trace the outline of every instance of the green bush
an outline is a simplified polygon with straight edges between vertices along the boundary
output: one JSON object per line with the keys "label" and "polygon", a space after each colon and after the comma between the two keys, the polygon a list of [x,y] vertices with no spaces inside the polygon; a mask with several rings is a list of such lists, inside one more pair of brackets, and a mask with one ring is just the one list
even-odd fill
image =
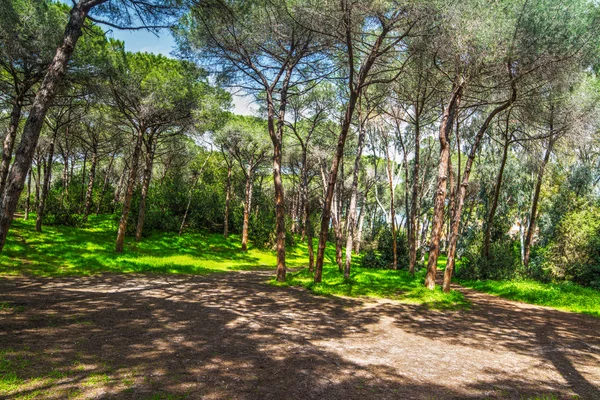
{"label": "green bush", "polygon": [[[391,268],[393,264],[393,239],[391,229],[385,228],[380,230],[375,239],[376,247],[376,251],[372,248],[368,248],[361,262],[361,266],[367,268]],[[409,260],[409,255],[407,235],[403,230],[397,230],[396,241],[398,262],[397,269],[408,268]]]}

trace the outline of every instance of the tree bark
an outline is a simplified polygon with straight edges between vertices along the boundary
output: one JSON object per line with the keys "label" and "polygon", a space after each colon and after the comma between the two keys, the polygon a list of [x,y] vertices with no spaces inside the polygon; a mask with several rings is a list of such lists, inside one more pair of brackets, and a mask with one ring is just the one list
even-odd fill
{"label": "tree bark", "polygon": [[497,175],[494,188],[494,192],[490,209],[487,220],[485,234],[484,238],[483,255],[486,259],[490,259],[490,254],[491,234],[498,203],[501,186],[503,178],[503,174],[507,159],[510,141],[507,131],[505,139],[500,167]]}
{"label": "tree bark", "polygon": [[427,288],[433,290],[436,284],[435,280],[437,271],[437,261],[439,254],[441,237],[444,219],[444,210],[445,206],[448,166],[448,160],[450,153],[449,139],[453,126],[454,119],[462,97],[463,84],[459,83],[454,86],[451,97],[444,111],[439,131],[440,153],[438,165],[437,187],[434,202],[434,208],[432,220],[432,226],[429,250],[429,254],[425,284]]}
{"label": "tree bark", "polygon": [[83,222],[86,223],[89,215],[92,201],[93,190],[93,186],[95,181],[96,170],[98,158],[98,153],[97,146],[93,146],[92,151],[92,156],[89,175],[88,180],[88,184],[85,197],[85,202],[83,218]]}
{"label": "tree bark", "polygon": [[143,179],[140,200],[138,218],[136,228],[136,234],[135,238],[136,242],[141,241],[142,237],[145,215],[148,192],[152,176],[153,165],[155,154],[157,139],[153,134],[148,139],[144,172],[143,173]]}
{"label": "tree bark", "polygon": [[390,214],[392,237],[392,242],[393,260],[392,269],[397,270],[397,243],[396,220],[395,208],[394,199],[395,201],[393,178],[392,161],[390,157],[389,150],[389,145],[386,140],[386,162],[388,182],[390,193]]}
{"label": "tree bark", "polygon": [[409,273],[414,276],[417,254],[417,237],[418,237],[416,220],[417,216],[419,200],[419,188],[420,158],[420,126],[418,118],[415,124],[415,152],[413,161],[412,182],[411,202],[410,207],[409,220],[408,224],[410,228],[408,231],[409,253]]}
{"label": "tree bark", "polygon": [[36,220],[36,224],[35,228],[36,232],[42,232],[42,226],[45,209],[45,205],[48,195],[50,184],[51,179],[52,165],[54,153],[54,144],[56,136],[56,131],[53,136],[49,145],[48,152],[48,157],[45,163],[44,170],[44,179],[41,192],[40,201],[38,206]]}
{"label": "tree bark", "polygon": [[6,186],[6,182],[9,171],[10,163],[12,156],[16,136],[21,115],[23,95],[18,95],[13,102],[13,106],[11,112],[9,124],[6,131],[3,143],[2,154],[0,165],[0,200],[2,197]]}
{"label": "tree bark", "polygon": [[230,203],[231,199],[231,185],[232,171],[232,167],[231,163],[226,161],[227,165],[227,169],[226,192],[225,206],[224,217],[224,238],[228,238],[229,224]]}
{"label": "tree bark", "polygon": [[3,247],[23,188],[27,173],[32,164],[32,160],[46,114],[58,90],[77,42],[82,33],[84,23],[90,8],[104,1],[97,0],[83,3],[77,3],[71,10],[69,20],[65,29],[62,43],[57,49],[55,56],[49,67],[32,105],[23,131],[22,138],[17,150],[14,162],[9,175],[0,210],[0,252]]}
{"label": "tree bark", "polygon": [[98,202],[96,211],[96,215],[99,215],[101,209],[102,201],[104,197],[107,190],[109,181],[110,173],[112,172],[112,168],[114,161],[116,153],[116,151],[113,153],[105,174],[104,180],[102,188]]}
{"label": "tree bark", "polygon": [[496,115],[510,107],[516,99],[517,94],[515,86],[513,85],[511,97],[508,101],[497,107],[490,113],[478,131],[476,135],[465,166],[460,187],[456,196],[455,209],[451,218],[452,222],[450,235],[447,262],[444,275],[443,289],[445,293],[450,291],[451,278],[454,270],[455,262],[455,254],[459,234],[459,230],[463,207],[472,167],[475,158],[479,149],[479,145],[486,131]]}
{"label": "tree bark", "polygon": [[[539,200],[545,169],[551,155],[556,138],[554,137],[550,137],[546,151],[538,172],[537,180],[535,185],[530,214],[528,228],[525,236],[523,256],[523,264],[527,269],[530,259],[530,253],[533,236],[535,232],[535,225],[537,218],[537,211]],[[551,132],[553,129],[551,123]]]}
{"label": "tree bark", "polygon": [[28,218],[30,210],[30,206],[31,188],[31,182],[32,168],[30,168],[28,175],[27,190],[27,194],[25,207],[24,220],[28,220]]}
{"label": "tree bark", "polygon": [[364,223],[365,217],[367,213],[367,201],[368,187],[363,192],[360,212],[357,225],[357,231],[353,246],[355,254],[359,254],[360,252],[361,244],[362,240]]}
{"label": "tree bark", "polygon": [[[354,163],[353,177],[351,190],[351,194],[348,217],[347,226],[346,256],[344,268],[344,278],[349,279],[350,275],[352,255],[352,249],[354,249],[356,221],[356,214],[358,191],[358,187],[362,155],[365,139],[365,131],[361,121],[359,121],[359,132],[357,144],[356,155]],[[361,210],[361,218],[365,214]],[[359,120],[361,119],[360,110],[359,112]],[[359,227],[359,233],[361,230]]]}
{"label": "tree bark", "polygon": [[116,242],[115,251],[119,253],[123,252],[125,236],[128,222],[128,218],[130,210],[137,174],[138,165],[145,128],[139,126],[134,145],[134,150],[132,154],[131,164],[123,205],[121,218],[119,224]]}
{"label": "tree bark", "polygon": [[248,241],[249,222],[249,218],[251,210],[253,190],[253,186],[254,174],[253,167],[251,164],[246,173],[245,195],[244,206],[243,222],[242,233],[242,239],[241,250],[245,252],[247,251]]}

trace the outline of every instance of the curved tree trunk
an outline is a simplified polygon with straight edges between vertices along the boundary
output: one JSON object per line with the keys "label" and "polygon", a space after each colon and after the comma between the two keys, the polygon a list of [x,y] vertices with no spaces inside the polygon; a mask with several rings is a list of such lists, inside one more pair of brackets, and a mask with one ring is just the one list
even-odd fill
{"label": "curved tree trunk", "polygon": [[77,3],[70,12],[70,16],[65,30],[62,43],[57,49],[55,56],[49,67],[29,112],[24,128],[21,141],[16,152],[15,159],[9,175],[0,210],[0,252],[4,246],[10,225],[17,207],[19,198],[24,186],[26,175],[32,163],[33,156],[47,111],[55,96],[66,71],[69,60],[82,33],[82,29],[88,12],[91,7],[102,2],[101,0],[95,2]]}
{"label": "curved tree trunk", "polygon": [[9,172],[10,163],[12,156],[16,136],[21,115],[23,96],[19,95],[14,101],[10,117],[9,125],[7,127],[3,143],[2,154],[0,165],[0,199],[2,198],[6,184],[7,177]]}

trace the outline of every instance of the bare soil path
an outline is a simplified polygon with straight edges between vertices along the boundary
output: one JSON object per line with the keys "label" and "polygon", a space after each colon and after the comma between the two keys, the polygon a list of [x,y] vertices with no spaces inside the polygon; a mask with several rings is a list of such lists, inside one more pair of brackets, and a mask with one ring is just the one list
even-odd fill
{"label": "bare soil path", "polygon": [[600,399],[600,319],[517,303],[462,288],[473,303],[472,310],[436,311],[413,305],[381,300],[317,297],[302,289],[266,286],[267,274],[261,271],[197,276],[109,275],[61,278],[0,278],[0,343],[0,351],[28,382],[5,397],[60,398],[72,397],[107,399],[117,398],[266,399],[458,399],[471,398],[558,399],[567,398]]}

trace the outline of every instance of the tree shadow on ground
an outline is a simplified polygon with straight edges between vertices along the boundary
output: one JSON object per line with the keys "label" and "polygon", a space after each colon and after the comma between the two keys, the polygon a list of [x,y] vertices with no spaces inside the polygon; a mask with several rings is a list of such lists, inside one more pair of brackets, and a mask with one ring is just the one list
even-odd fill
{"label": "tree shadow on ground", "polygon": [[[245,272],[204,276],[109,275],[65,278],[13,278],[0,280],[0,303],[9,305],[0,309],[0,395],[12,397],[64,398],[71,395],[86,398],[140,398],[333,399],[525,398],[548,394],[564,397],[575,394],[583,398],[600,398],[598,389],[589,379],[600,380],[597,368],[600,325],[593,318],[543,309],[493,302],[488,306],[477,297],[472,311],[436,311],[413,305],[358,299],[317,297],[302,289],[264,285],[267,274]],[[528,361],[529,376],[510,369],[512,356],[515,365]],[[497,351],[499,364],[480,358]]]}

